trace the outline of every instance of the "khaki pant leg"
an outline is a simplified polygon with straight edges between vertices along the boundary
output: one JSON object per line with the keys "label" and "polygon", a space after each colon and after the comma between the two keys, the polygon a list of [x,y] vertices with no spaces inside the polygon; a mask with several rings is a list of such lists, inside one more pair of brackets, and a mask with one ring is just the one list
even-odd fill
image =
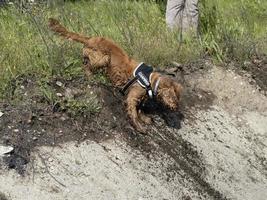
{"label": "khaki pant leg", "polygon": [[199,10],[198,9],[198,0],[186,0],[185,3],[185,8],[183,14],[183,32],[190,32],[197,33],[198,25]]}
{"label": "khaki pant leg", "polygon": [[198,0],[169,0],[167,1],[166,14],[166,22],[169,28],[173,29],[177,28],[183,31],[182,32],[182,33],[193,32],[193,33],[197,33],[198,23]]}
{"label": "khaki pant leg", "polygon": [[169,0],[167,1],[166,12],[166,22],[169,28],[181,28],[182,16],[182,12],[185,6],[185,0]]}

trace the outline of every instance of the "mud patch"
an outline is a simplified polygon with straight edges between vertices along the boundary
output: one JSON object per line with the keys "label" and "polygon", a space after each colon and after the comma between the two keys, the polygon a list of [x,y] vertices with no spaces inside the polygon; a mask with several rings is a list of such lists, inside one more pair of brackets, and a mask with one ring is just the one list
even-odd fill
{"label": "mud patch", "polygon": [[267,77],[267,55],[265,55],[257,58],[255,56],[251,62],[252,64],[246,70],[252,74],[252,77],[261,88],[265,91],[267,91]]}
{"label": "mud patch", "polygon": [[[4,159],[9,168],[17,170],[20,174],[24,174],[25,166],[30,160],[32,151],[35,151],[35,147],[44,146],[60,146],[60,144],[72,141],[79,143],[86,140],[101,142],[111,138],[120,137],[131,147],[140,151],[149,159],[155,157],[159,151],[171,156],[177,163],[169,167],[167,180],[171,180],[178,170],[182,170],[189,178],[198,182],[200,190],[210,196],[220,196],[200,178],[205,175],[205,169],[204,165],[201,161],[201,157],[191,144],[178,135],[173,135],[172,129],[179,130],[184,117],[183,112],[173,112],[169,111],[156,102],[152,101],[145,102],[141,106],[144,111],[153,118],[154,124],[148,130],[147,135],[139,135],[130,125],[126,116],[124,104],[124,99],[119,92],[109,85],[98,84],[94,84],[89,87],[84,79],[66,80],[60,80],[67,88],[76,88],[76,90],[84,90],[90,88],[97,96],[102,105],[102,109],[99,113],[95,114],[86,113],[83,115],[72,116],[65,111],[60,109],[60,103],[56,109],[54,105],[49,105],[36,93],[20,105],[7,103],[1,105],[2,111],[6,114],[0,119],[1,139],[5,144],[14,146],[14,153]],[[195,107],[198,109],[206,109],[212,104],[213,98],[212,94],[205,91],[188,88],[185,98],[181,106],[186,108]],[[34,94],[34,81],[28,79],[27,86]],[[51,86],[58,90],[56,85],[52,82]],[[25,84],[25,81],[20,82]]]}
{"label": "mud patch", "polygon": [[[125,111],[124,99],[118,91],[111,86],[103,84],[93,84],[88,82],[82,77],[69,80],[59,79],[52,80],[49,84],[56,92],[64,93],[63,89],[57,86],[56,81],[60,81],[66,88],[73,88],[77,91],[89,90],[97,95],[102,107],[101,111],[96,114],[85,113],[81,115],[74,116],[61,109],[60,103],[49,105],[36,90],[37,85],[35,80],[30,77],[21,77],[14,86],[12,94],[17,93],[19,88],[25,90],[20,95],[27,93],[32,95],[25,96],[22,104],[10,103],[1,103],[1,110],[6,114],[0,120],[1,139],[3,143],[14,147],[14,152],[10,156],[5,158],[5,162],[9,168],[17,170],[20,174],[24,174],[25,166],[30,160],[30,156],[36,147],[43,146],[60,146],[60,144],[71,141],[81,142],[87,140],[98,142],[104,141],[118,136],[125,140],[129,146],[140,151],[149,158],[154,154],[155,156],[159,148],[161,152],[164,152],[175,159],[179,168],[187,173],[192,174],[191,178],[202,177],[206,170],[201,162],[201,156],[195,151],[193,146],[178,136],[174,136],[171,132],[172,128],[179,130],[184,118],[184,113],[192,107],[199,109],[208,109],[215,97],[210,92],[194,88],[185,84],[186,90],[181,107],[181,112],[171,112],[155,101],[144,102],[141,106],[145,113],[151,116],[155,124],[148,128],[147,135],[140,135],[132,128],[127,119]],[[178,168],[171,166],[173,174]],[[186,71],[190,69],[194,71],[198,69],[190,67]],[[164,136],[160,133],[165,133]]]}
{"label": "mud patch", "polygon": [[28,150],[23,154],[23,150],[17,149],[15,146],[15,151],[18,152],[23,155],[23,156],[13,152],[13,153],[10,154],[4,157],[3,158],[4,163],[6,164],[9,169],[15,169],[20,175],[24,175],[25,169],[27,164],[28,164],[29,160],[29,156],[27,157],[23,157],[30,152]]}
{"label": "mud patch", "polygon": [[235,71],[243,76],[249,76],[251,85],[252,84],[254,84],[258,85],[265,95],[267,95],[267,55],[263,55],[259,56],[254,56],[248,63],[248,61],[244,63],[244,67],[243,70],[240,69],[236,67],[232,67]]}

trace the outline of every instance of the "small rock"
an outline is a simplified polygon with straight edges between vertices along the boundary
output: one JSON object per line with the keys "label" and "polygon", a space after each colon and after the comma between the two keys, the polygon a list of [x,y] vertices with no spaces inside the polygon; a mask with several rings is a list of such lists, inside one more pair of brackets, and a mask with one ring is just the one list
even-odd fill
{"label": "small rock", "polygon": [[4,114],[4,113],[0,111],[0,116],[1,118]]}
{"label": "small rock", "polygon": [[66,118],[62,116],[61,118],[60,116],[60,120],[65,121],[66,119]]}
{"label": "small rock", "polygon": [[170,62],[176,67],[181,67],[182,65],[181,64],[174,61]]}
{"label": "small rock", "polygon": [[116,161],[117,160],[119,160],[121,159],[117,156],[115,156]]}
{"label": "small rock", "polygon": [[63,95],[60,93],[56,93],[56,94],[58,97],[62,97]]}
{"label": "small rock", "polygon": [[63,85],[63,83],[59,81],[56,81],[56,85],[59,85],[57,86],[62,87]]}
{"label": "small rock", "polygon": [[0,156],[3,156],[13,151],[14,149],[14,148],[10,146],[6,146],[0,145]]}
{"label": "small rock", "polygon": [[16,132],[19,132],[19,129],[15,129],[12,131]]}
{"label": "small rock", "polygon": [[38,138],[34,136],[32,139],[35,141],[39,139]]}
{"label": "small rock", "polygon": [[178,68],[176,67],[172,67],[174,68],[169,68],[165,70],[166,72],[170,74],[174,74],[175,76],[175,74],[178,70]]}
{"label": "small rock", "polygon": [[79,160],[75,160],[75,162],[77,165],[81,165],[82,164]]}

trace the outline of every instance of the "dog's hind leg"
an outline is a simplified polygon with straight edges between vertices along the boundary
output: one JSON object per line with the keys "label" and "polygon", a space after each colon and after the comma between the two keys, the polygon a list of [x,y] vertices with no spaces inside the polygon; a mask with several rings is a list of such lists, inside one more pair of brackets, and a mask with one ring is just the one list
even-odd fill
{"label": "dog's hind leg", "polygon": [[87,75],[90,75],[95,72],[102,68],[103,68],[109,65],[110,61],[110,56],[102,53],[101,51],[93,48],[89,48],[85,46],[84,45],[83,52],[83,68],[84,68]]}

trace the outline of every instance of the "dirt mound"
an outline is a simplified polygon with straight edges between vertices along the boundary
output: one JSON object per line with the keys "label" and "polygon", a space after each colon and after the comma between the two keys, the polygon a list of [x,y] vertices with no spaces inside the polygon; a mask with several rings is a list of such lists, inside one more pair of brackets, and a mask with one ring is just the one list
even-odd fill
{"label": "dirt mound", "polygon": [[[27,178],[32,171],[40,170],[36,176],[39,185],[48,185],[52,187],[54,192],[50,198],[64,199],[70,197],[67,188],[73,188],[75,184],[71,179],[78,176],[80,182],[88,186],[87,177],[94,177],[95,183],[99,179],[103,180],[103,186],[101,191],[94,188],[92,192],[99,192],[100,197],[104,199],[110,188],[119,187],[118,196],[125,199],[127,191],[131,190],[134,197],[139,195],[141,199],[160,199],[151,193],[158,194],[157,190],[162,192],[166,197],[165,199],[249,199],[254,195],[255,199],[260,199],[265,189],[267,177],[266,164],[266,126],[267,112],[266,97],[253,85],[249,83],[251,79],[242,77],[230,70],[226,70],[213,66],[208,60],[186,66],[175,72],[185,88],[180,112],[172,113],[155,102],[150,101],[141,105],[143,110],[153,118],[154,124],[148,127],[147,135],[138,134],[130,125],[126,117],[122,96],[113,88],[107,84],[93,84],[87,81],[83,77],[73,80],[60,80],[63,86],[56,87],[57,79],[50,83],[54,88],[56,93],[61,93],[65,95],[64,91],[68,89],[77,91],[79,98],[87,97],[84,91],[89,91],[97,95],[102,108],[99,113],[86,112],[75,115],[59,103],[50,105],[36,92],[36,81],[27,77],[28,81],[21,81],[22,85],[18,85],[24,95],[24,102],[18,104],[5,102],[1,104],[1,110],[4,114],[0,119],[0,140],[3,144],[14,146],[14,152],[4,160],[8,167],[16,170]],[[128,189],[124,185],[124,178],[117,180],[117,171],[133,181],[132,186],[137,189]],[[64,177],[64,170],[60,171],[62,167],[68,172],[69,180]],[[96,178],[92,172],[98,169],[104,173],[96,173]],[[137,173],[139,178],[133,180],[127,176],[136,176]],[[9,179],[9,175],[1,175],[6,177],[11,184],[14,179]],[[49,185],[49,181],[54,180],[55,186]],[[37,178],[49,174],[44,180]],[[98,199],[90,194],[87,198]],[[5,187],[5,191],[11,194],[9,188]],[[142,185],[144,189],[139,189],[138,182]],[[83,154],[84,158],[79,159],[79,154]],[[87,186],[81,192],[89,190]],[[43,189],[35,188],[36,192]],[[88,171],[83,171],[80,165]],[[148,181],[145,177],[151,177]]]}

